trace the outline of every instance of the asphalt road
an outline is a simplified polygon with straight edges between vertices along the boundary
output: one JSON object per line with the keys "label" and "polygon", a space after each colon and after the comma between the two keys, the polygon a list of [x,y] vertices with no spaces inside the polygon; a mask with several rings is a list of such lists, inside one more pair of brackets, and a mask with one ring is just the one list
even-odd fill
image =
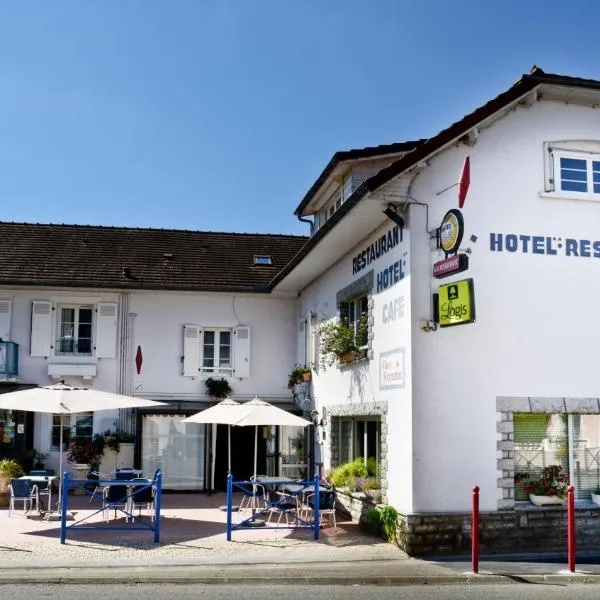
{"label": "asphalt road", "polygon": [[141,600],[182,600],[195,599],[228,600],[240,598],[247,600],[263,600],[267,598],[283,598],[287,600],[371,600],[442,600],[478,600],[485,597],[486,600],[543,600],[560,600],[565,599],[590,600],[598,598],[599,590],[597,585],[589,584],[528,584],[513,583],[501,585],[465,585],[384,587],[380,586],[273,586],[187,585],[74,585],[62,584],[40,585],[0,585],[0,599],[25,600],[47,598],[66,600]]}

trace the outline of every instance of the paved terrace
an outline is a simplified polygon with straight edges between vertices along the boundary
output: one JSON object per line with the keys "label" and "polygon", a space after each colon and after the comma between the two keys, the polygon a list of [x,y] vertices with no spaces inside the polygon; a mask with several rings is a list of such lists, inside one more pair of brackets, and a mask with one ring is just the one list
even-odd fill
{"label": "paved terrace", "polygon": [[[336,528],[325,526],[320,532],[320,541],[314,541],[312,529],[256,529],[234,530],[231,543],[225,539],[226,511],[220,509],[226,502],[225,494],[166,494],[162,497],[160,543],[153,543],[151,530],[121,531],[72,530],[68,532],[66,544],[60,544],[60,522],[24,517],[22,511],[9,518],[7,508],[0,508],[0,568],[26,563],[35,566],[104,565],[125,561],[129,564],[205,564],[289,561],[316,561],[326,557],[329,561],[382,560],[407,558],[396,546],[362,531],[357,524],[340,518]],[[69,510],[78,520],[93,514],[95,505],[89,503],[89,496],[69,496]],[[110,519],[110,525],[124,526],[124,518]],[[104,523],[100,513],[90,518],[89,523]],[[233,512],[233,523],[249,515]]]}

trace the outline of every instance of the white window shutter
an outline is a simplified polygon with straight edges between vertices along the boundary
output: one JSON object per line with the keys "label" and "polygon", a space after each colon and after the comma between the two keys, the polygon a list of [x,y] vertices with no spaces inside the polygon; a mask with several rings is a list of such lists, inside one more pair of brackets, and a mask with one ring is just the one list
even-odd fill
{"label": "white window shutter", "polygon": [[193,377],[198,376],[200,368],[201,352],[201,330],[198,326],[184,325],[183,338],[183,375]]}
{"label": "white window shutter", "polygon": [[234,377],[243,378],[249,377],[250,373],[250,327],[239,327],[234,330],[235,345],[234,343]]}
{"label": "white window shutter", "polygon": [[302,366],[306,364],[306,360],[307,358],[306,354],[307,332],[306,322],[305,319],[301,319],[298,321],[297,338],[297,350],[296,363]]}
{"label": "white window shutter", "polygon": [[31,356],[40,357],[46,357],[50,355],[52,346],[52,322],[53,314],[51,301],[32,301],[32,308],[31,331],[31,347],[30,352]]}
{"label": "white window shutter", "polygon": [[9,300],[0,300],[0,339],[4,341],[9,341],[10,339],[11,306],[12,302]]}
{"label": "white window shutter", "polygon": [[96,326],[95,353],[97,358],[114,358],[116,354],[118,311],[117,303],[102,302],[97,304],[96,315]]}

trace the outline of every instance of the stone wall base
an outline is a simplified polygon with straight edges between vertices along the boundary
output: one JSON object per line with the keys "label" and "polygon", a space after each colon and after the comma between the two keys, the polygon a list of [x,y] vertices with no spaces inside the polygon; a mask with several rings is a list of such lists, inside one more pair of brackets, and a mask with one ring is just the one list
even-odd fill
{"label": "stone wall base", "polygon": [[[485,554],[519,552],[552,551],[567,551],[567,510],[563,507],[534,507],[529,508],[519,508],[512,510],[480,513],[480,553]],[[467,554],[471,552],[472,533],[470,513],[419,514],[399,515],[398,532],[398,545],[410,556],[421,556]],[[591,507],[576,509],[575,513],[577,545],[577,549],[597,549],[600,544],[600,509]]]}

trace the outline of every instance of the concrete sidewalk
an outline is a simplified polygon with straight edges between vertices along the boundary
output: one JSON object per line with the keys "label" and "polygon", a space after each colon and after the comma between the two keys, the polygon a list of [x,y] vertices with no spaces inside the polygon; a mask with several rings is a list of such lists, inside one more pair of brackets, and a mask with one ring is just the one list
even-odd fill
{"label": "concrete sidewalk", "polygon": [[[113,529],[125,525],[123,519],[111,521],[112,529],[107,531],[71,531],[65,545],[59,543],[59,523],[15,517],[9,519],[6,510],[0,510],[0,583],[28,582],[121,583],[148,582],[212,583],[351,584],[407,585],[454,583],[492,583],[522,581],[587,582],[600,584],[600,553],[579,553],[577,573],[569,574],[565,555],[519,555],[483,557],[480,562],[480,575],[472,575],[470,557],[425,560],[410,558],[396,546],[362,531],[355,523],[344,521],[320,531],[321,539],[315,543],[310,530],[268,529],[235,531],[231,543],[225,540],[225,512],[219,508],[223,503],[223,496],[165,495],[160,544],[153,544],[151,532]],[[102,521],[86,498],[74,498],[69,505],[77,517]]]}

